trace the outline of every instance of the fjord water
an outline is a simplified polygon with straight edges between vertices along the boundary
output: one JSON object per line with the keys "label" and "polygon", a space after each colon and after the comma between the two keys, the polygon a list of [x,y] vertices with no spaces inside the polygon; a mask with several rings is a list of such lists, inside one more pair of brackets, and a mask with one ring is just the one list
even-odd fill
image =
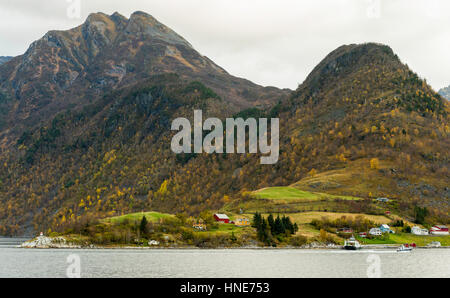
{"label": "fjord water", "polygon": [[80,256],[81,266],[81,277],[143,277],[194,278],[217,277],[233,278],[246,277],[368,277],[367,273],[374,260],[379,260],[381,277],[450,277],[450,249],[417,249],[411,253],[398,253],[394,250],[363,250],[355,252],[336,250],[303,250],[283,249],[267,250],[263,249],[203,250],[190,249],[186,250],[170,249],[143,250],[129,249],[91,249],[87,250],[45,249],[22,249],[14,247],[22,240],[0,239],[0,277],[65,277],[68,266],[67,257],[74,254]]}

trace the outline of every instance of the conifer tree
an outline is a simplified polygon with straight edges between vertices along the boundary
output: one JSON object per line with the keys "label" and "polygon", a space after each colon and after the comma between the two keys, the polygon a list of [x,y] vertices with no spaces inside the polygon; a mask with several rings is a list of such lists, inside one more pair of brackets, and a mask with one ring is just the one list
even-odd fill
{"label": "conifer tree", "polygon": [[147,233],[147,226],[148,222],[145,216],[144,215],[140,223],[140,232],[144,235],[148,234]]}
{"label": "conifer tree", "polygon": [[267,219],[268,223],[269,226],[272,232],[272,234],[275,230],[275,222],[272,214],[270,214]]}

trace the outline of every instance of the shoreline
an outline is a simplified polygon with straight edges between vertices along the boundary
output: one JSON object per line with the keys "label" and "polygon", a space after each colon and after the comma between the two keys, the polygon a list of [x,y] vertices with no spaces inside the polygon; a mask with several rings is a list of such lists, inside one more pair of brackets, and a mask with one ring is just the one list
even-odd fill
{"label": "shoreline", "polygon": [[[315,248],[305,248],[275,247],[226,247],[210,248],[188,247],[134,247],[130,246],[104,247],[97,246],[93,247],[73,247],[69,246],[65,247],[27,247],[17,246],[14,248],[24,249],[28,249],[45,250],[49,249],[64,250],[274,250],[272,251],[281,250],[326,250],[345,251],[344,247],[339,247],[331,248],[327,247]],[[376,247],[370,246],[372,247],[364,247],[357,251],[374,250],[396,250],[399,246],[392,247],[388,247],[384,246]],[[444,247],[417,247],[413,249],[416,250],[446,249],[450,249],[450,246]]]}
{"label": "shoreline", "polygon": [[[172,245],[164,244],[152,246],[115,245],[104,246],[92,244],[76,242],[69,240],[62,236],[54,237],[39,236],[37,238],[23,242],[15,247],[17,248],[34,249],[99,249],[112,250],[116,249],[139,250],[214,250],[344,250],[344,245],[326,244],[315,242],[309,243],[298,247],[292,246],[268,247],[253,245],[234,246],[202,247],[187,245]],[[362,245],[362,250],[395,250],[402,244],[368,244],[366,245]],[[413,249],[449,249],[450,246],[441,246],[437,247],[433,246],[418,246]]]}
{"label": "shoreline", "polygon": [[[62,250],[66,249],[87,250],[263,250],[267,251],[274,250],[272,251],[281,250],[332,250],[341,251],[345,250],[343,246],[335,245],[337,246],[323,246],[287,247],[265,247],[253,246],[231,247],[208,247],[186,246],[168,246],[148,247],[126,246],[97,246],[93,245],[89,246],[64,245],[36,246],[33,247],[20,245],[15,248],[26,249],[57,249]],[[400,245],[368,245],[363,247],[358,251],[371,250],[396,250]],[[417,247],[413,249],[423,250],[432,249],[450,249],[450,246],[442,246],[440,247]]]}

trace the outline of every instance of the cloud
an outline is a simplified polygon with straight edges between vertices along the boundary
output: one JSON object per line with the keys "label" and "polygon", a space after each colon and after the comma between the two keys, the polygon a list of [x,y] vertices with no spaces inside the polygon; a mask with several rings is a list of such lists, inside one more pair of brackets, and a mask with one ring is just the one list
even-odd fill
{"label": "cloud", "polygon": [[[16,0],[0,2],[0,55],[17,55],[23,53],[31,42],[53,29],[66,29],[79,25],[89,13],[101,11],[110,14],[117,11],[126,16],[137,10],[146,11],[185,37],[198,51],[212,59],[232,74],[247,78],[259,84],[293,88],[302,82],[315,65],[331,51],[343,44],[367,42],[371,41],[384,43],[392,47],[402,60],[437,89],[450,84],[450,60],[448,56],[450,49],[450,2],[443,0],[151,0],[47,0],[37,1]],[[69,18],[66,10],[77,1],[81,3],[81,19]]]}

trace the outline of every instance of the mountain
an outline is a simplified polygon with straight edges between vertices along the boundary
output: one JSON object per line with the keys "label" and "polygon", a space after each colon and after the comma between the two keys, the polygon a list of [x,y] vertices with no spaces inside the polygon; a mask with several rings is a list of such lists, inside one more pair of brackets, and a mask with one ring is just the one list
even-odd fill
{"label": "mountain", "polygon": [[439,94],[448,100],[450,100],[450,86],[446,88],[441,88],[443,89],[439,90]]}
{"label": "mountain", "polygon": [[245,108],[269,106],[286,96],[290,90],[282,90],[272,87],[261,87],[247,80],[234,77],[206,57],[198,53],[189,42],[148,14],[141,12],[134,12],[128,19],[117,13],[110,16],[102,13],[91,14],[83,25],[67,31],[51,31],[31,45],[24,55],[12,59],[10,63],[0,65],[0,96],[8,100],[3,100],[2,106],[4,117],[0,124],[0,135],[2,128],[15,133],[16,138],[26,127],[34,126],[43,119],[49,119],[60,111],[72,106],[79,106],[91,102],[108,91],[118,89],[147,79],[158,74],[175,73],[185,80],[200,81],[223,98],[228,109],[235,112]]}
{"label": "mountain", "polygon": [[[345,45],[330,53],[311,73],[299,88],[283,98],[286,91],[260,87],[217,70],[209,60],[202,60],[182,38],[159,26],[145,29],[138,39],[152,49],[138,59],[129,47],[129,32],[141,32],[133,19],[145,24],[154,18],[137,12],[128,21],[118,16],[93,15],[84,26],[99,17],[115,31],[98,24],[101,33],[80,34],[70,48],[74,57],[69,62],[87,61],[72,84],[63,90],[52,78],[50,92],[61,93],[63,97],[51,97],[47,106],[58,107],[57,113],[34,104],[42,101],[40,84],[45,84],[41,77],[27,77],[27,62],[37,58],[33,55],[14,58],[7,66],[15,69],[4,82],[4,90],[16,90],[6,101],[10,108],[7,120],[22,116],[21,132],[16,139],[3,140],[0,156],[0,234],[22,234],[34,231],[63,230],[70,224],[82,226],[92,219],[146,210],[195,215],[205,210],[236,209],[251,204],[250,191],[272,186],[294,185],[306,190],[332,194],[370,198],[385,196],[396,199],[396,212],[413,218],[415,205],[429,207],[430,216],[442,222],[448,221],[449,207],[450,155],[449,104],[404,64],[388,46],[376,44]],[[193,109],[203,109],[204,118],[214,116],[222,119],[232,116],[280,118],[280,158],[276,165],[260,165],[260,155],[220,154],[174,154],[170,148],[172,135],[171,121],[177,117],[193,118]],[[132,60],[136,70],[150,58],[155,59],[148,69],[131,72],[104,72],[119,62],[126,66]],[[252,100],[245,91],[240,94],[241,86],[253,86],[267,101]],[[55,70],[57,60],[43,58],[39,68],[48,75]],[[168,57],[160,48],[161,43],[167,49],[168,43],[182,53],[183,60]],[[109,54],[106,46],[108,40],[114,40],[117,55]],[[60,62],[65,69],[62,76],[76,67]],[[212,81],[206,73],[223,77],[223,81]],[[62,51],[49,47],[46,55]],[[44,119],[34,118],[34,113],[48,116]],[[354,211],[361,206],[356,203],[350,203]],[[5,121],[8,131],[13,130],[10,122]],[[59,44],[70,44],[67,40],[59,39]],[[90,82],[92,88],[83,88],[85,82]],[[128,50],[119,52],[123,45],[128,45]],[[21,70],[28,81],[17,75]],[[96,73],[102,84],[90,73]],[[196,68],[187,67],[184,60]],[[115,20],[114,26],[107,19]]]}
{"label": "mountain", "polygon": [[[331,193],[364,196],[387,196],[402,199],[405,205],[422,204],[442,210],[449,210],[449,156],[448,149],[450,145],[449,130],[449,104],[404,64],[400,60],[388,46],[376,44],[342,46],[328,55],[313,71],[288,101],[282,104],[282,119],[292,119],[284,126],[285,132],[279,134],[288,135],[292,138],[285,153],[296,166],[297,177],[292,177],[287,183],[301,177],[296,184],[306,190],[325,191]],[[304,172],[312,169],[318,174],[304,176]],[[380,162],[380,166],[374,165],[372,161]]]}
{"label": "mountain", "polygon": [[0,65],[7,62],[12,59],[12,57],[6,56],[0,56]]}

